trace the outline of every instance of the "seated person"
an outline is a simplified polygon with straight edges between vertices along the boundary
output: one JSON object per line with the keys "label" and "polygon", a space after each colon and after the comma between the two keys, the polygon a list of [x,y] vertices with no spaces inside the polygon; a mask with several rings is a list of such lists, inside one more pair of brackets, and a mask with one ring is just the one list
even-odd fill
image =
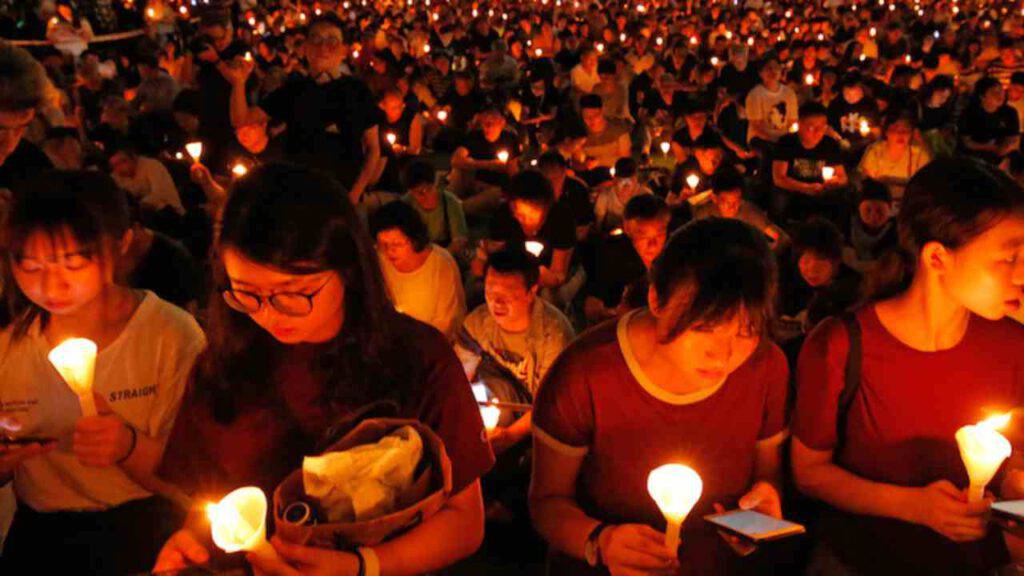
{"label": "seated person", "polygon": [[605,115],[602,97],[596,94],[587,94],[580,98],[580,113],[587,131],[587,135],[582,148],[585,159],[584,164],[585,172],[580,174],[589,184],[593,185],[608,178],[610,170],[620,158],[630,157],[631,153],[630,127],[627,123],[608,119]]}
{"label": "seated person", "polygon": [[684,110],[684,125],[672,135],[671,150],[677,163],[682,163],[689,159],[693,152],[694,144],[707,133],[714,131],[708,121],[713,109],[712,102],[704,97],[686,101],[686,106]]}
{"label": "seated person", "polygon": [[83,168],[83,150],[77,129],[69,127],[56,127],[48,130],[42,145],[42,150],[55,168],[63,170],[79,170]]}
{"label": "seated person", "polygon": [[[478,249],[471,268],[475,276],[483,278],[489,255],[507,246],[518,246],[534,251],[540,262],[539,283],[542,290],[559,291],[571,276],[570,265],[576,244],[575,229],[572,213],[563,205],[555,202],[551,184],[536,170],[528,170],[514,176],[508,188],[508,201],[500,207],[490,221],[486,238]],[[571,297],[562,300],[559,294],[559,300],[568,301]]]}
{"label": "seated person", "polygon": [[374,212],[369,219],[370,232],[375,240],[381,269],[388,291],[397,310],[434,327],[451,340],[460,325],[465,313],[465,299],[458,265],[453,257],[444,249],[429,241],[427,228],[413,207],[403,202],[390,202]]}
{"label": "seated person", "polygon": [[850,232],[849,237],[858,263],[867,263],[875,261],[885,252],[898,244],[896,225],[893,215],[893,198],[888,188],[883,183],[867,178],[863,183],[856,213],[850,220]]}
{"label": "seated person", "polygon": [[780,282],[781,290],[781,314],[799,321],[806,332],[826,317],[839,314],[858,302],[862,274],[842,262],[843,241],[842,234],[834,224],[822,218],[812,218],[799,226],[794,235],[792,259]]}
{"label": "seated person", "polygon": [[401,93],[397,89],[393,88],[385,91],[379,99],[378,106],[382,112],[381,122],[378,126],[378,134],[381,153],[380,159],[374,179],[376,189],[393,192],[398,191],[400,175],[404,166],[408,163],[409,159],[420,154],[422,147],[424,119],[413,106],[407,105]]}
{"label": "seated person", "polygon": [[801,221],[812,215],[823,215],[835,222],[841,222],[846,202],[843,192],[849,181],[843,163],[839,142],[826,134],[828,126],[825,108],[820,103],[808,102],[800,107],[798,131],[779,138],[772,163],[772,215],[778,222]]}
{"label": "seated person", "polygon": [[626,204],[633,198],[640,195],[651,195],[652,191],[639,183],[637,176],[638,167],[636,161],[629,157],[619,158],[615,165],[615,173],[613,179],[599,186],[594,205],[595,225],[597,231],[606,234],[617,228],[621,228]]}
{"label": "seated person", "polygon": [[142,222],[138,202],[129,197],[129,204],[133,211],[134,223],[131,229],[131,241],[122,258],[121,264],[127,275],[128,285],[135,289],[150,290],[162,299],[194,313],[200,290],[200,278],[196,261],[186,247],[180,242],[160,232],[146,227]]}
{"label": "seated person", "polygon": [[672,180],[671,189],[665,200],[671,205],[676,206],[687,200],[694,201],[696,196],[710,191],[712,177],[725,165],[727,150],[723,141],[718,134],[707,128],[697,139],[688,145],[689,156],[686,160],[677,164]]}
{"label": "seated person", "polygon": [[406,168],[403,174],[405,194],[401,199],[412,206],[426,225],[429,241],[447,250],[457,258],[462,255],[468,244],[468,228],[461,201],[437,181],[436,170],[430,162],[420,159],[414,159]]}
{"label": "seated person", "polygon": [[[574,331],[567,318],[556,308],[538,297],[540,268],[537,259],[520,246],[513,245],[492,254],[485,273],[485,303],[472,311],[465,319],[455,341],[455,348],[471,381],[482,381],[498,401],[532,404],[543,378],[560,353],[574,339]],[[530,428],[530,412],[513,417],[507,410],[500,421],[500,426],[489,433],[494,451],[499,454],[529,436]]]}
{"label": "seated person", "polygon": [[589,234],[594,220],[594,209],[590,200],[590,190],[584,182],[568,174],[568,164],[565,158],[557,152],[546,152],[539,157],[536,167],[552,186],[557,203],[565,205],[571,210],[575,223],[577,240],[582,242]]}
{"label": "seated person", "polygon": [[760,208],[743,198],[744,180],[735,169],[727,168],[718,171],[711,180],[711,197],[693,207],[693,220],[720,217],[737,219],[753,226],[764,233],[776,249],[788,243],[788,236],[780,227],[776,226]]}
{"label": "seated person", "polygon": [[140,155],[133,143],[126,139],[117,139],[107,151],[111,154],[109,161],[112,176],[117,185],[139,201],[144,212],[157,212],[167,209],[178,215],[184,214],[185,210],[174,182],[166,167],[157,159]]}
{"label": "seated person", "polygon": [[646,305],[647,291],[647,275],[655,259],[659,256],[668,236],[671,216],[669,208],[663,200],[654,195],[646,194],[634,197],[626,205],[623,233],[610,235],[602,239],[597,249],[597,256],[588,271],[584,312],[588,322],[595,323]]}
{"label": "seated person", "polygon": [[483,215],[492,212],[501,202],[501,189],[508,183],[510,175],[518,172],[519,144],[514,134],[506,130],[507,120],[497,107],[492,106],[486,108],[477,115],[478,128],[470,131],[465,140],[455,151],[452,157],[449,180],[455,192],[465,199],[464,206],[466,213],[471,216]]}

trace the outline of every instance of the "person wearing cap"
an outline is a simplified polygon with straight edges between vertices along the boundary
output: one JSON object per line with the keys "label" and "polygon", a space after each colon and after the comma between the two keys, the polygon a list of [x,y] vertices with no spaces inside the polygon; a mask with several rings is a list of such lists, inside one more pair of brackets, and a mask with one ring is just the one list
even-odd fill
{"label": "person wearing cap", "polygon": [[232,84],[231,120],[236,129],[248,126],[263,126],[271,121],[287,125],[281,137],[284,158],[297,163],[326,171],[336,177],[348,190],[350,201],[359,204],[373,177],[380,159],[378,128],[382,114],[376,106],[372,95],[364,82],[354,77],[344,75],[341,68],[344,55],[343,25],[335,15],[327,14],[312,21],[304,45],[308,75],[291,77],[286,83],[262,100],[259,106],[252,106],[247,102],[246,83],[254,68],[254,62],[238,59],[231,65],[221,64],[222,71]]}
{"label": "person wearing cap", "polygon": [[842,159],[842,154],[838,140],[827,135],[828,127],[826,110],[820,103],[810,102],[800,107],[798,131],[782,137],[777,144],[772,162],[772,215],[777,221],[802,220],[812,214],[824,215],[835,221],[842,221],[846,201],[842,192],[849,181]]}

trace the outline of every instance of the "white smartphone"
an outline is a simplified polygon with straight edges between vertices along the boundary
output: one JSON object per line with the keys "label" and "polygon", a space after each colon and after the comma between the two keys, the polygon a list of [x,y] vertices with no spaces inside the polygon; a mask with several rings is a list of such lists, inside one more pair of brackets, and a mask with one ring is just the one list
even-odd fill
{"label": "white smartphone", "polygon": [[728,533],[741,537],[756,543],[780,539],[805,533],[805,527],[799,524],[785,520],[779,519],[752,510],[734,510],[727,512],[705,516],[705,520]]}
{"label": "white smartphone", "polygon": [[1012,520],[1024,521],[1024,500],[1013,500],[1009,501],[1002,501],[993,503],[991,507],[993,512],[1000,516],[1008,518]]}

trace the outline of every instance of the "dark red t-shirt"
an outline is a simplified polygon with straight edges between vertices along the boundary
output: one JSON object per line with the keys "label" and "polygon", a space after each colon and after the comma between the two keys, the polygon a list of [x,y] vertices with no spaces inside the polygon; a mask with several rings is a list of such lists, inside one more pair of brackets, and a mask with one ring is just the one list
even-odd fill
{"label": "dark red t-shirt", "polygon": [[[208,402],[201,401],[190,391],[185,397],[158,471],[160,476],[198,497],[218,498],[226,492],[245,485],[259,485],[270,498],[277,484],[288,474],[302,466],[302,457],[313,454],[315,444],[331,424],[345,417],[345,410],[327,408],[319,402],[323,383],[311,367],[321,350],[321,346],[300,345],[289,347],[276,372],[278,404],[267,407],[244,408],[228,425],[215,421]],[[443,441],[452,464],[453,493],[458,493],[489,470],[493,463],[493,455],[483,430],[480,414],[462,367],[446,339],[434,329],[417,321],[403,317],[403,334],[410,339],[409,348],[418,352],[418,397],[406,400],[407,412],[402,417],[418,419],[433,429]]]}
{"label": "dark red t-shirt", "polygon": [[577,500],[584,511],[593,518],[610,523],[643,523],[662,530],[666,523],[647,491],[648,472],[666,463],[685,463],[696,470],[704,482],[702,497],[684,524],[681,557],[685,573],[724,574],[738,559],[703,519],[716,501],[730,509],[752,484],[758,441],[780,441],[785,437],[788,367],[784,356],[776,345],[764,340],[750,358],[718,388],[679,396],[655,387],[641,372],[624,333],[632,313],[591,330],[564,351],[541,386],[533,415],[534,432],[540,442],[569,455],[586,455],[579,474]]}
{"label": "dark red t-shirt", "polygon": [[[834,459],[842,467],[869,480],[904,486],[920,487],[943,478],[965,488],[968,479],[954,437],[958,429],[1024,404],[1024,327],[1009,320],[994,322],[973,315],[961,343],[947,351],[929,352],[916,351],[895,338],[879,320],[874,306],[863,307],[856,314],[862,333],[861,384],[849,408],[843,444]],[[837,445],[837,402],[844,385],[849,339],[845,328],[839,320],[827,319],[810,334],[802,349],[797,368],[798,393],[792,431],[802,443],[815,450],[833,450]],[[888,565],[904,560],[918,567],[934,562],[936,573],[946,573],[951,565],[962,574],[973,570],[957,561],[972,557],[984,563],[994,562],[1000,540],[998,531],[991,531],[989,542],[959,547],[926,528],[882,519],[848,518],[847,527],[865,521],[836,547],[849,563],[869,562],[874,558]],[[989,488],[998,488],[998,477]]]}

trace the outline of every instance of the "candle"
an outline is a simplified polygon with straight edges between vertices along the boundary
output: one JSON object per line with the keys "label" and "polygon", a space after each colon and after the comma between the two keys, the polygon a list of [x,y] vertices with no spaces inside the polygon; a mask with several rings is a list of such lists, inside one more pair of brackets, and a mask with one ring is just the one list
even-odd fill
{"label": "candle", "polygon": [[543,52],[541,48],[537,48],[534,52],[535,52],[535,57],[539,58],[542,56]]}
{"label": "candle", "polygon": [[867,137],[870,133],[871,128],[867,120],[861,119],[859,125],[859,132],[863,137]]}
{"label": "candle", "polygon": [[690,37],[690,44],[692,45],[696,45],[699,43],[699,39],[698,38],[696,35]]}
{"label": "candle", "polygon": [[700,177],[696,174],[689,174],[686,178],[686,182],[689,187],[694,190],[696,189],[700,182]]}
{"label": "candle", "polygon": [[871,27],[869,31],[869,34],[871,38],[872,38],[876,37],[877,33],[877,31],[876,27]]}
{"label": "candle", "polygon": [[752,36],[747,39],[747,45],[753,47],[755,44],[755,38]]}
{"label": "candle", "polygon": [[502,163],[507,163],[509,159],[509,152],[505,150],[502,150],[497,153],[497,159]]}
{"label": "candle", "polygon": [[624,43],[627,39],[627,35],[624,33],[620,33],[619,38],[620,43]]}
{"label": "candle", "polygon": [[253,58],[252,54],[250,51],[246,51],[244,55],[244,59],[248,62],[252,62]]}
{"label": "candle", "polygon": [[187,17],[188,15],[188,8],[184,5],[183,5],[179,7],[179,11],[181,15]]}
{"label": "candle", "polygon": [[617,227],[610,231],[610,236],[620,236],[624,233],[623,228],[619,227]]}
{"label": "candle", "polygon": [[660,148],[663,154],[667,155],[671,149],[671,145],[668,141],[664,141],[660,143]]}
{"label": "candle", "polygon": [[203,151],[203,146],[202,142],[193,142],[187,143],[185,147],[188,154],[193,158],[194,162],[198,163],[202,155]]}
{"label": "candle", "polygon": [[679,534],[682,523],[699,499],[703,489],[701,477],[690,467],[679,464],[666,464],[652,471],[648,478],[648,492],[659,508],[667,521],[665,544],[670,553],[675,555],[679,545]]}
{"label": "candle", "polygon": [[480,407],[480,411],[484,426],[487,431],[492,431],[497,427],[501,414],[501,410],[496,406],[490,405]]}
{"label": "candle", "polygon": [[823,179],[827,182],[833,178],[835,174],[835,168],[830,166],[824,166],[822,169],[822,175]]}
{"label": "candle", "polygon": [[793,122],[790,126],[790,133],[794,133],[798,132],[799,128],[799,123],[797,122]]}
{"label": "candle", "polygon": [[807,73],[805,77],[805,83],[809,86],[813,86],[815,80],[814,77],[813,73]]}
{"label": "candle", "polygon": [[395,134],[390,132],[386,134],[386,139],[389,144],[389,145],[394,146],[397,140],[397,138]]}
{"label": "candle", "polygon": [[727,40],[731,40],[733,36],[733,33],[730,31],[726,31],[725,34],[724,34]]}
{"label": "candle", "polygon": [[156,17],[156,10],[151,7],[146,10],[146,16],[150,19],[155,19]]}
{"label": "candle", "polygon": [[97,346],[93,341],[82,338],[67,339],[49,352],[48,359],[68,385],[79,398],[82,411],[84,416],[93,416],[97,414],[93,392],[93,383]]}
{"label": "candle", "polygon": [[862,63],[863,62],[866,60],[866,55],[862,53],[863,54],[860,54],[859,59]]}
{"label": "candle", "polygon": [[248,23],[250,27],[254,27],[256,25],[256,21],[255,17],[251,17],[248,19]]}
{"label": "candle", "polygon": [[598,43],[596,46],[596,48],[599,53],[603,53],[605,49],[605,47],[603,43]]}
{"label": "candle", "polygon": [[908,65],[909,64],[912,62],[912,57],[910,54],[906,54],[908,55],[905,55],[905,61]]}
{"label": "candle", "polygon": [[266,526],[267,498],[261,489],[249,486],[237,489],[226,496],[218,503],[207,504],[206,511],[211,524],[211,533],[214,543],[228,554],[246,550],[266,559],[277,559],[277,553],[266,538]]}
{"label": "candle", "polygon": [[178,152],[176,152],[174,157],[175,157],[176,160],[181,160],[185,157],[184,156],[179,150]]}
{"label": "candle", "polygon": [[431,46],[429,44],[425,44],[423,48],[423,53],[425,54],[429,54],[431,50]]}
{"label": "candle", "polygon": [[437,112],[437,118],[441,123],[445,122],[448,117],[448,113],[447,111],[442,109]]}
{"label": "candle", "polygon": [[354,50],[352,54],[354,59],[358,59],[360,55],[360,51],[358,50]]}
{"label": "candle", "polygon": [[540,256],[544,250],[544,244],[538,241],[525,241],[525,249],[530,253],[536,257],[540,257]]}
{"label": "candle", "polygon": [[240,178],[244,176],[248,173],[248,168],[241,162],[236,162],[232,168],[232,173],[236,178]]}
{"label": "candle", "polygon": [[614,178],[616,175],[616,171],[614,167],[612,167],[609,169],[609,173],[612,178]]}
{"label": "candle", "polygon": [[710,57],[710,64],[715,67],[717,67],[719,63],[719,59],[715,56]]}
{"label": "candle", "polygon": [[968,501],[977,503],[983,499],[985,487],[991,480],[1004,460],[1010,456],[1012,449],[1008,440],[997,431],[1009,422],[1010,413],[990,418],[975,425],[968,425],[961,428],[955,434],[960,453],[969,477]]}
{"label": "candle", "polygon": [[664,42],[664,39],[660,36],[656,38],[656,42],[655,40],[657,46],[662,46]]}

